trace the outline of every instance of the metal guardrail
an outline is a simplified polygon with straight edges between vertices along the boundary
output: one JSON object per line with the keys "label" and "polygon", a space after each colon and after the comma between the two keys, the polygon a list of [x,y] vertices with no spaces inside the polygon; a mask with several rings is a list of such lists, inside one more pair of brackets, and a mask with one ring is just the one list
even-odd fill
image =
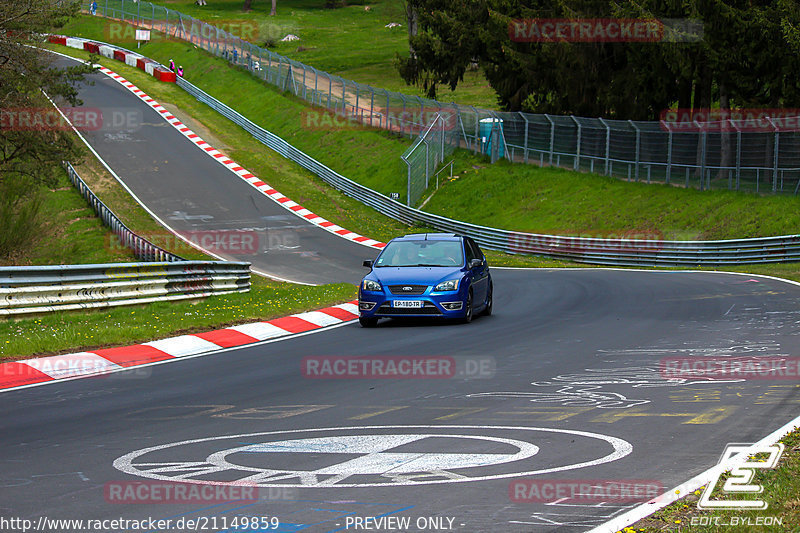
{"label": "metal guardrail", "polygon": [[800,235],[792,235],[762,238],[707,241],[686,241],[590,238],[534,234],[487,227],[458,221],[412,208],[348,179],[307,155],[276,135],[264,129],[184,79],[178,77],[177,84],[198,100],[206,104],[250,133],[253,137],[278,153],[317,175],[331,186],[385,215],[410,225],[420,225],[442,231],[469,235],[484,247],[510,253],[539,255],[592,264],[627,266],[668,266],[770,263],[800,260]]}
{"label": "metal guardrail", "polygon": [[194,299],[206,296],[248,291],[250,287],[249,263],[240,262],[186,261],[148,263],[124,263],[22,267],[18,266],[0,267],[0,316],[5,316],[139,304],[168,300]]}
{"label": "metal guardrail", "polygon": [[134,233],[94,194],[90,188],[82,179],[74,168],[69,162],[64,162],[70,180],[84,198],[95,211],[103,222],[118,238],[122,245],[131,249],[137,259],[144,261],[184,261],[186,260],[153,244],[146,239]]}

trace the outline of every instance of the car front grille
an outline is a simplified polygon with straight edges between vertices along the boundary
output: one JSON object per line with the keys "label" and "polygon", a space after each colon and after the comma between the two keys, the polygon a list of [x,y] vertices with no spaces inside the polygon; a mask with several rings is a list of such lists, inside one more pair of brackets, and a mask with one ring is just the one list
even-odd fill
{"label": "car front grille", "polygon": [[432,303],[426,301],[423,308],[393,308],[388,302],[381,305],[376,312],[376,314],[387,316],[418,315],[441,315],[442,313],[438,307]]}
{"label": "car front grille", "polygon": [[424,293],[428,287],[425,285],[416,285],[409,284],[405,285],[389,285],[389,289],[392,294],[397,295],[420,295]]}

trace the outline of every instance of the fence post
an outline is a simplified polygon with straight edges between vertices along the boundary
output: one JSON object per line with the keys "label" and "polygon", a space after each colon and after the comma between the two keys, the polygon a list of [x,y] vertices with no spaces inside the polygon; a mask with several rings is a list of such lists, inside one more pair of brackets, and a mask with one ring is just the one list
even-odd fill
{"label": "fence post", "polygon": [[369,124],[370,126],[374,125],[372,124],[374,113],[374,96],[375,98],[374,90],[371,86],[367,86],[369,87],[371,96],[370,101],[370,107]]}
{"label": "fence post", "polygon": [[605,175],[609,176],[610,168],[610,137],[611,131],[610,127],[602,117],[597,119],[606,127],[605,166]]}
{"label": "fence post", "polygon": [[694,122],[700,130],[701,140],[701,155],[700,159],[701,163],[700,174],[700,191],[704,190],[705,182],[706,178],[705,173],[706,157],[706,153],[707,133],[704,126],[701,126],[696,118]]}
{"label": "fence post", "polygon": [[741,156],[741,140],[742,134],[740,129],[731,119],[731,123],[736,127],[737,133],[737,141],[736,164],[736,190],[738,191],[740,187]]}
{"label": "fence post", "polygon": [[411,205],[411,165],[408,160],[405,160],[406,163],[408,168],[407,179],[407,206],[410,207]]}
{"label": "fence post", "polygon": [[344,78],[340,77],[339,78],[342,82],[342,115],[346,117],[346,81]]}
{"label": "fence post", "polygon": [[767,117],[767,119],[774,128],[773,159],[773,176],[772,191],[773,193],[777,192],[778,171],[779,153],[779,129],[770,117]]}
{"label": "fence post", "polygon": [[525,123],[524,134],[523,158],[524,163],[527,164],[528,162],[528,145],[529,123],[525,114],[521,112],[518,112],[523,119]]}
{"label": "fence post", "polygon": [[672,159],[673,133],[669,124],[667,121],[661,120],[660,122],[662,126],[666,128],[668,132],[668,150],[667,157],[666,180],[666,184],[670,184],[671,173]]}
{"label": "fence post", "polygon": [[424,140],[425,150],[425,179],[426,191],[428,187],[429,174],[430,170],[429,169],[429,163],[430,159],[429,154],[429,143],[427,139]]}
{"label": "fence post", "polygon": [[581,147],[582,136],[581,135],[582,131],[582,127],[579,121],[578,122],[574,115],[570,115],[570,116],[577,126],[577,136],[576,143],[577,141],[576,150],[576,156],[574,162],[573,168],[577,171],[580,167]]}
{"label": "fence post", "polygon": [[480,145],[479,124],[479,117],[477,109],[473,106],[469,106],[473,111],[475,115],[475,135],[474,133],[475,145],[474,143],[475,148],[474,153],[479,153],[482,148]]}
{"label": "fence post", "polygon": [[553,162],[554,148],[555,122],[551,120],[548,114],[544,114],[545,117],[551,125],[550,130],[550,134],[549,157],[549,163],[552,167]]}
{"label": "fence post", "polygon": [[640,144],[641,140],[639,128],[636,126],[632,120],[628,120],[629,124],[633,127],[636,132],[636,137],[635,160],[635,181],[638,182],[639,178],[640,150]]}

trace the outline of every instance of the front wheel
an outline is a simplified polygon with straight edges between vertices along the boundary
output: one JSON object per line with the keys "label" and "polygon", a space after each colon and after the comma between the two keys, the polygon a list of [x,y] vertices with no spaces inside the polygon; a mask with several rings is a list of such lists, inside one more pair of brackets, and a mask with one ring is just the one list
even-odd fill
{"label": "front wheel", "polygon": [[470,323],[473,317],[473,294],[470,289],[467,300],[465,304],[465,315],[462,319],[462,323]]}
{"label": "front wheel", "polygon": [[377,326],[378,318],[359,317],[359,322],[362,327],[367,328],[373,328]]}
{"label": "front wheel", "polygon": [[490,286],[485,307],[482,313],[486,316],[492,316],[493,300],[493,288]]}

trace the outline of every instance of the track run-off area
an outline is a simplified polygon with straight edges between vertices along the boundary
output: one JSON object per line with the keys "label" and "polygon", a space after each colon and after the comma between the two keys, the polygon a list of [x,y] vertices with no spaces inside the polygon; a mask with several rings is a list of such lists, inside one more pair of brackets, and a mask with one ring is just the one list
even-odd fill
{"label": "track run-off area", "polygon": [[[597,269],[553,270],[494,269],[494,314],[466,325],[387,321],[370,330],[353,323],[210,355],[101,376],[0,393],[0,445],[2,449],[0,516],[25,519],[168,520],[175,531],[179,520],[195,520],[209,531],[239,530],[245,518],[250,531],[334,531],[369,528],[384,531],[585,531],[613,519],[648,498],[548,497],[543,488],[627,483],[667,491],[715,465],[728,443],[753,443],[796,418],[800,409],[798,377],[759,379],[723,376],[674,377],[665,372],[665,362],[739,357],[791,360],[800,355],[800,285],[771,278],[726,273]],[[218,228],[255,227],[266,220],[297,227],[299,247],[248,259],[262,271],[308,283],[359,280],[362,260],[376,252],[296,219],[264,218],[288,213],[209,157],[116,82],[99,73],[79,91],[85,106],[137,109],[145,117],[140,128],[110,137],[101,130],[84,136],[147,207],[178,230],[204,223]],[[428,369],[402,379],[387,378],[374,369],[405,361]],[[373,372],[326,372],[346,357],[369,361]]]}

